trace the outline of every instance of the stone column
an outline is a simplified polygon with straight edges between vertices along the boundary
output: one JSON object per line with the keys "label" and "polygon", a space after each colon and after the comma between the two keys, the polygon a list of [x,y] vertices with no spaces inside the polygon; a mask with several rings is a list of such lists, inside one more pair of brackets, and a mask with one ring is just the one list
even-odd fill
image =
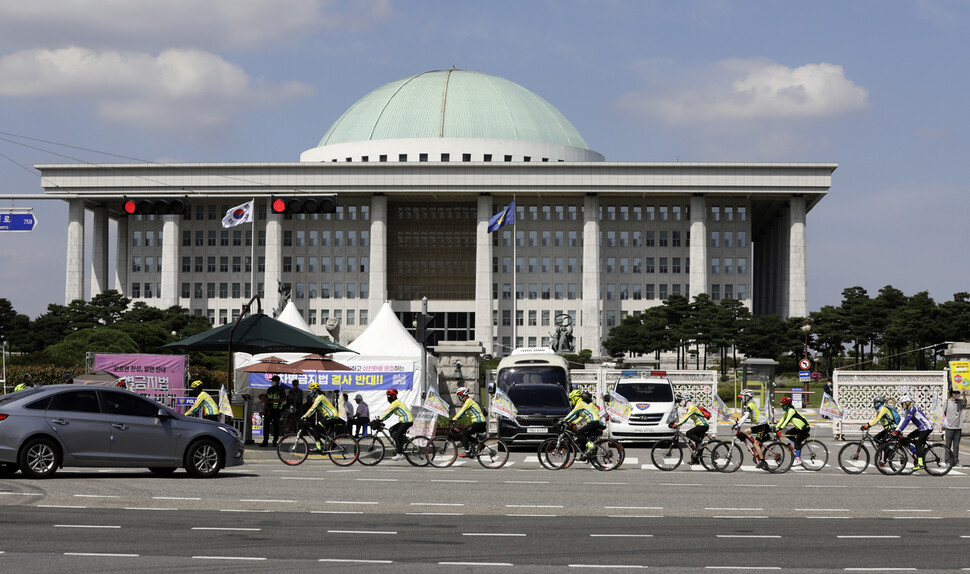
{"label": "stone column", "polygon": [[[264,284],[265,297],[261,300],[264,313],[271,315],[279,302],[278,281],[282,279],[281,267],[282,263],[282,215],[273,213],[271,205],[268,205],[266,228],[266,238],[264,252],[265,261]],[[271,199],[267,199],[267,203],[271,203]]]}
{"label": "stone column", "polygon": [[603,335],[601,327],[600,267],[600,247],[599,202],[596,194],[588,194],[584,200],[583,257],[581,317],[576,318],[580,328],[573,330],[576,335],[576,353],[584,348],[592,350],[594,355],[599,355]]}
{"label": "stone column", "polygon": [[369,276],[370,292],[368,304],[369,322],[376,317],[383,305],[388,299],[387,288],[387,198],[383,195],[374,195],[371,199],[370,250],[369,249],[370,265]]}
{"label": "stone column", "polygon": [[117,248],[114,287],[117,291],[123,295],[130,292],[128,281],[128,271],[130,267],[130,262],[128,254],[128,249],[130,240],[128,236],[129,220],[128,216],[119,216],[117,220],[116,241]]}
{"label": "stone column", "polygon": [[790,199],[790,212],[788,241],[789,245],[788,264],[787,317],[804,317],[808,315],[807,304],[807,274],[806,251],[806,199],[801,196],[795,196]]}
{"label": "stone column", "polygon": [[69,204],[69,217],[67,235],[66,279],[65,304],[69,304],[76,299],[84,299],[84,239],[85,207],[83,199],[70,199]]}
{"label": "stone column", "polygon": [[491,263],[492,257],[492,246],[491,237],[487,230],[489,220],[492,214],[493,204],[491,196],[483,195],[478,197],[476,238],[476,272],[475,295],[475,339],[482,344],[489,354],[497,354],[493,346],[492,305],[492,284],[493,280]]}
{"label": "stone column", "polygon": [[108,289],[108,217],[107,208],[102,206],[93,208],[93,238],[91,268],[91,279],[90,294],[92,298]]}
{"label": "stone column", "polygon": [[690,227],[690,246],[689,250],[690,260],[689,289],[689,298],[693,298],[702,293],[709,293],[708,273],[709,265],[707,253],[706,200],[703,195],[696,195],[691,198],[690,209],[691,222]]}
{"label": "stone column", "polygon": [[179,304],[180,293],[179,288],[179,276],[181,263],[179,259],[180,225],[181,215],[162,215],[162,229],[163,239],[161,252],[163,265],[161,275],[161,307],[165,309]]}

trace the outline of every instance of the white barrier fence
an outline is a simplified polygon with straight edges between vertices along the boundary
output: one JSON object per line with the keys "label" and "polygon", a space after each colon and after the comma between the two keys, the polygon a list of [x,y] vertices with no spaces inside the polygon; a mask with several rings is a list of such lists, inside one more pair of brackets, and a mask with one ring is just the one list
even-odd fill
{"label": "white barrier fence", "polygon": [[875,396],[881,395],[887,399],[896,399],[903,394],[908,394],[913,398],[916,406],[929,415],[934,405],[934,400],[942,402],[947,399],[948,380],[946,371],[836,371],[832,377],[834,397],[843,412],[843,419],[835,422],[834,432],[837,437],[843,437],[843,429],[853,432],[861,425],[870,421],[875,414],[872,401]]}

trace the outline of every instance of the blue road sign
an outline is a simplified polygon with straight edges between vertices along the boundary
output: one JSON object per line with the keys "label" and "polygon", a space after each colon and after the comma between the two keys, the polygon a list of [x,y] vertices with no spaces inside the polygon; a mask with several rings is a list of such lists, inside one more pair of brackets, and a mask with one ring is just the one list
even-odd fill
{"label": "blue road sign", "polygon": [[29,232],[33,231],[37,223],[37,217],[32,213],[4,213],[0,212],[0,231],[21,232]]}

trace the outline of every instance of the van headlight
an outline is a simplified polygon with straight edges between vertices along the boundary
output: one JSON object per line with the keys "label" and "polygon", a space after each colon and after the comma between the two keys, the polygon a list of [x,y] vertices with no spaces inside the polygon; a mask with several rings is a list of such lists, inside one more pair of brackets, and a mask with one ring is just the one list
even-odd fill
{"label": "van headlight", "polygon": [[231,436],[236,439],[241,439],[241,433],[234,427],[230,426],[226,426],[220,425],[218,428],[227,433]]}

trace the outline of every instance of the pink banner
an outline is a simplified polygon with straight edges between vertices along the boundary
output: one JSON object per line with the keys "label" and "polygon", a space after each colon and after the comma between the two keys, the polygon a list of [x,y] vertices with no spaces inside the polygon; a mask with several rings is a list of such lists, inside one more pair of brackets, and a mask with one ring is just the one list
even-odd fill
{"label": "pink banner", "polygon": [[179,399],[184,396],[187,357],[183,355],[114,354],[96,354],[94,358],[93,369],[106,371],[126,379],[129,389],[149,397],[180,412],[184,410],[179,404]]}

